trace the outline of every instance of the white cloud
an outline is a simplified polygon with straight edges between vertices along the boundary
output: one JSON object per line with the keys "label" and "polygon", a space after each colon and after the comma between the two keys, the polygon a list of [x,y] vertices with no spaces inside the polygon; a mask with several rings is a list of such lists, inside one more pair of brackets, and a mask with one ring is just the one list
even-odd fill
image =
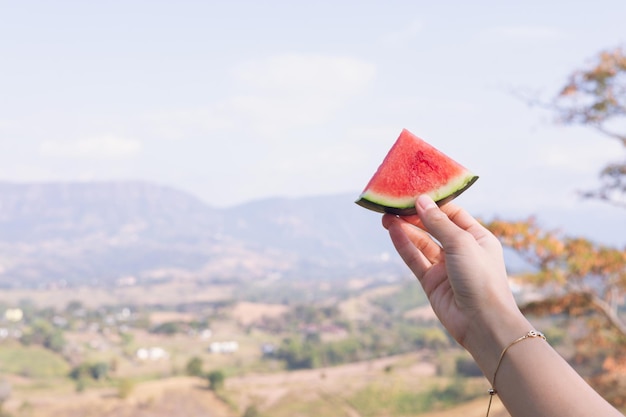
{"label": "white cloud", "polygon": [[256,132],[265,136],[274,137],[291,128],[309,126],[327,121],[338,110],[342,108],[353,98],[365,91],[375,77],[376,69],[372,64],[358,59],[346,57],[302,54],[274,56],[264,60],[248,62],[235,69],[234,76],[241,89],[245,90],[245,94],[238,94],[228,101],[227,107],[253,126]]}
{"label": "white cloud", "polygon": [[80,158],[103,159],[116,159],[129,158],[138,154],[141,150],[141,143],[136,140],[106,134],[75,141],[45,141],[40,144],[39,151],[43,156],[59,158]]}

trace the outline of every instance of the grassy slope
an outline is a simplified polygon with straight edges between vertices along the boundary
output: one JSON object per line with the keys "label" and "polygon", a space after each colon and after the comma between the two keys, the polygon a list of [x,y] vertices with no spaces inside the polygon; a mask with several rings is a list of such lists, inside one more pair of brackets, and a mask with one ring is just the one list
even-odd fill
{"label": "grassy slope", "polygon": [[[253,374],[230,377],[219,397],[207,389],[206,380],[188,377],[175,377],[138,383],[126,400],[119,399],[115,388],[91,388],[82,393],[77,393],[69,389],[35,396],[13,395],[5,405],[5,410],[17,417],[23,416],[36,417],[52,416],[59,417],[83,417],[113,415],[121,417],[142,416],[164,417],[171,415],[199,416],[208,414],[214,417],[237,417],[242,415],[247,406],[254,405],[261,412],[261,416],[284,417],[316,417],[324,415],[355,417],[399,417],[412,415],[410,401],[437,386],[444,386],[452,381],[448,378],[436,376],[436,369],[428,357],[417,353],[322,369]],[[484,415],[486,399],[482,397],[459,408],[452,402],[444,412],[423,414],[430,417],[446,417],[455,415],[474,416]],[[467,382],[467,388],[474,392],[484,392],[484,381],[478,379]],[[398,407],[392,404],[403,401],[405,405]],[[497,404],[493,415],[498,416]],[[368,396],[376,401],[369,401]]]}
{"label": "grassy slope", "polygon": [[13,374],[37,378],[65,377],[69,371],[69,366],[65,360],[59,355],[48,350],[40,346],[25,346],[15,343],[8,343],[0,344],[0,373]]}

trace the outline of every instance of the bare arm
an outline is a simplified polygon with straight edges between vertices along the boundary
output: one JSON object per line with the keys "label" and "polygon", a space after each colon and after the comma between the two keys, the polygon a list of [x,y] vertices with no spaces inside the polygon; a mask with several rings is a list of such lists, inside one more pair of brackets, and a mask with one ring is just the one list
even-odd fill
{"label": "bare arm", "polygon": [[[423,196],[417,200],[417,216],[402,218],[387,214],[382,219],[399,254],[419,280],[438,318],[454,338],[470,352],[485,375],[491,383],[501,352],[512,342],[533,328],[518,308],[509,287],[500,243],[493,235],[464,210],[450,202],[439,209],[430,198]],[[530,338],[514,345],[508,349],[497,372],[496,391],[512,417],[563,416],[623,416],[594,391],[549,344],[539,338]],[[430,235],[440,242],[441,246],[432,239]]]}

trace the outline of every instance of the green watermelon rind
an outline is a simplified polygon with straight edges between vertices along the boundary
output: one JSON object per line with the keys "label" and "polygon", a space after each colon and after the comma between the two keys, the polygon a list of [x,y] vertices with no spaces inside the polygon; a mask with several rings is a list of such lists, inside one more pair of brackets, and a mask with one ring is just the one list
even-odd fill
{"label": "green watermelon rind", "polygon": [[[396,198],[365,190],[360,197],[355,203],[367,209],[381,213],[388,213],[403,216],[416,215],[415,200],[419,195]],[[449,181],[443,186],[426,193],[440,206],[454,199],[470,187],[479,177],[469,172],[466,172],[456,178]]]}

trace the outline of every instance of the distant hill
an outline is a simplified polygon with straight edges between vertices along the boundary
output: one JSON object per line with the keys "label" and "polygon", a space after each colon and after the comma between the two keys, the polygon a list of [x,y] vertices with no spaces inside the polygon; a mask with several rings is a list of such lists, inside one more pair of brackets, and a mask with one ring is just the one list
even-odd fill
{"label": "distant hill", "polygon": [[245,279],[267,276],[336,278],[350,274],[372,274],[387,270],[391,266],[382,255],[392,250],[386,233],[380,225],[380,217],[353,204],[354,195],[338,195],[290,199],[267,199],[225,209],[212,208],[193,196],[176,189],[142,182],[94,182],[90,183],[46,183],[28,184],[0,183],[0,287],[33,287],[49,285],[108,284],[166,278],[178,273],[204,280]]}

